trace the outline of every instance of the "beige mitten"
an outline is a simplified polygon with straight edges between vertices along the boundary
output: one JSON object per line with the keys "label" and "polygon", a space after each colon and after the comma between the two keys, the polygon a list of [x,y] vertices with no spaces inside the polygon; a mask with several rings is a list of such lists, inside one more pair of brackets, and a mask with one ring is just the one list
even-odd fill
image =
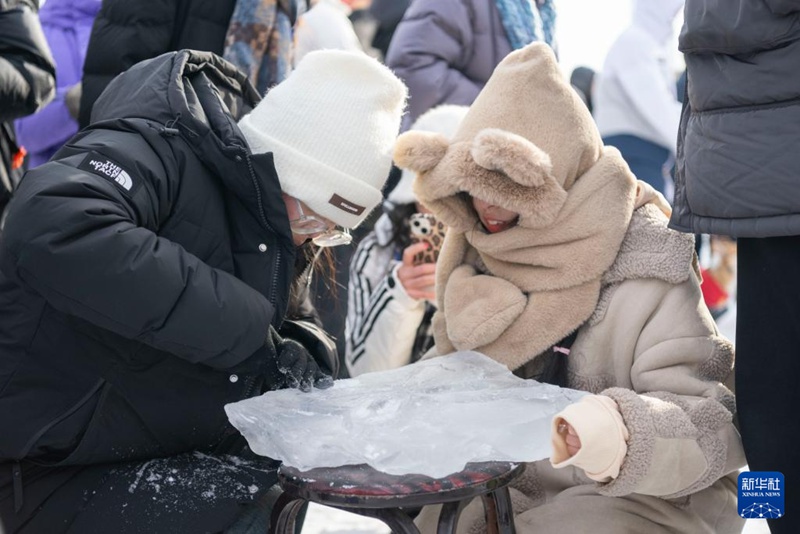
{"label": "beige mitten", "polygon": [[495,341],[514,321],[523,312],[528,298],[513,284],[501,278],[480,274],[470,265],[461,265],[454,270],[447,282],[444,295],[448,337],[457,350],[471,350]]}
{"label": "beige mitten", "polygon": [[[618,476],[623,461],[627,453],[627,442],[629,435],[615,400],[603,395],[587,395],[575,403],[568,406],[553,418],[551,441],[553,450],[550,462],[556,469],[572,465],[582,468],[590,478],[599,482],[606,482]],[[564,433],[558,430],[561,423],[567,423],[572,426],[581,442],[581,447],[575,455],[570,457],[567,448]]]}

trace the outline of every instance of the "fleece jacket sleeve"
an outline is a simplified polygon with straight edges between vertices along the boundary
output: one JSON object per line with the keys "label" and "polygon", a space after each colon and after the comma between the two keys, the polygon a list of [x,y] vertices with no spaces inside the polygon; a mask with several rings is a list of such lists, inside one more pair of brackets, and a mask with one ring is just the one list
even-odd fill
{"label": "fleece jacket sleeve", "polygon": [[[731,376],[733,363],[733,345],[719,334],[703,303],[697,277],[691,276],[682,284],[648,281],[632,281],[618,288],[639,295],[639,303],[653,308],[642,314],[646,319],[636,340],[630,374],[631,388],[614,387],[601,392],[616,402],[630,435],[627,453],[617,478],[598,488],[604,495],[619,496],[636,493],[673,498],[697,492],[745,464],[741,441],[732,421],[735,408],[733,394],[722,384]],[[625,325],[638,330],[640,325]],[[628,305],[633,300],[622,298]],[[645,294],[644,286],[652,288]]]}

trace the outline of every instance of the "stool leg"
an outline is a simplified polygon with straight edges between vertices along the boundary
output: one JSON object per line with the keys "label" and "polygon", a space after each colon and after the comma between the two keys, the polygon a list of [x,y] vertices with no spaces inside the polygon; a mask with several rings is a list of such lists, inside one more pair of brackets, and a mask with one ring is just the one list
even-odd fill
{"label": "stool leg", "polygon": [[271,516],[270,531],[271,534],[294,534],[297,515],[304,505],[306,500],[296,498],[286,493],[282,493],[275,503]]}
{"label": "stool leg", "polygon": [[394,534],[421,534],[410,517],[403,512],[396,508],[378,509],[354,508],[340,508],[340,509],[360,515],[377,519],[388,525]]}
{"label": "stool leg", "polygon": [[463,510],[472,499],[465,499],[461,501],[445,503],[440,512],[437,530],[437,534],[455,534],[460,515]]}
{"label": "stool leg", "polygon": [[487,530],[487,534],[516,534],[513,514],[509,490],[507,486],[505,486],[482,496],[485,514]]}

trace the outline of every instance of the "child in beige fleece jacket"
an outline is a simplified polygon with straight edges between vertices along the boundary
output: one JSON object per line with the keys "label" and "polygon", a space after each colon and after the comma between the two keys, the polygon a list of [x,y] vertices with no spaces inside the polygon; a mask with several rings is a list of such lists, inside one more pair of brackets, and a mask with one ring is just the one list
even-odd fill
{"label": "child in beige fleece jacket", "polygon": [[[551,459],[528,464],[525,476],[511,488],[517,526],[520,533],[735,533],[743,528],[735,506],[736,473],[745,464],[739,436],[733,424],[734,398],[724,384],[731,376],[734,349],[718,332],[702,300],[691,237],[667,229],[669,205],[645,183],[637,182],[616,149],[604,147],[590,115],[561,75],[550,48],[536,43],[508,56],[495,71],[451,141],[432,133],[409,132],[399,137],[394,156],[398,165],[418,173],[414,188],[420,200],[450,227],[437,266],[437,312],[433,320],[436,354],[445,355],[457,350],[477,350],[505,364],[518,375],[592,392],[553,418]],[[459,532],[485,531],[479,500],[463,511]],[[427,508],[417,520],[423,532],[435,530],[435,509]]]}

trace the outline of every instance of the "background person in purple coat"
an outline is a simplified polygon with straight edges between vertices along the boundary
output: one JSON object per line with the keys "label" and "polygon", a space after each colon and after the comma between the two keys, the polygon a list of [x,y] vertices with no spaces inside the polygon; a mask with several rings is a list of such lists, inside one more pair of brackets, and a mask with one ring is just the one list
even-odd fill
{"label": "background person in purple coat", "polygon": [[80,84],[85,56],[94,19],[101,6],[102,0],[48,0],[40,10],[39,14],[42,27],[56,64],[56,96],[52,102],[33,115],[16,121],[18,142],[28,150],[29,157],[28,168],[32,168],[45,162],[73,135],[78,131],[77,113],[80,94]]}
{"label": "background person in purple coat", "polygon": [[440,104],[471,105],[497,65],[508,53],[536,41],[543,41],[555,48],[555,24],[556,14],[554,0],[548,0],[428,0],[412,3],[394,33],[386,58],[386,64],[405,82],[409,90],[409,112],[404,118],[404,129],[411,125],[421,114]]}

